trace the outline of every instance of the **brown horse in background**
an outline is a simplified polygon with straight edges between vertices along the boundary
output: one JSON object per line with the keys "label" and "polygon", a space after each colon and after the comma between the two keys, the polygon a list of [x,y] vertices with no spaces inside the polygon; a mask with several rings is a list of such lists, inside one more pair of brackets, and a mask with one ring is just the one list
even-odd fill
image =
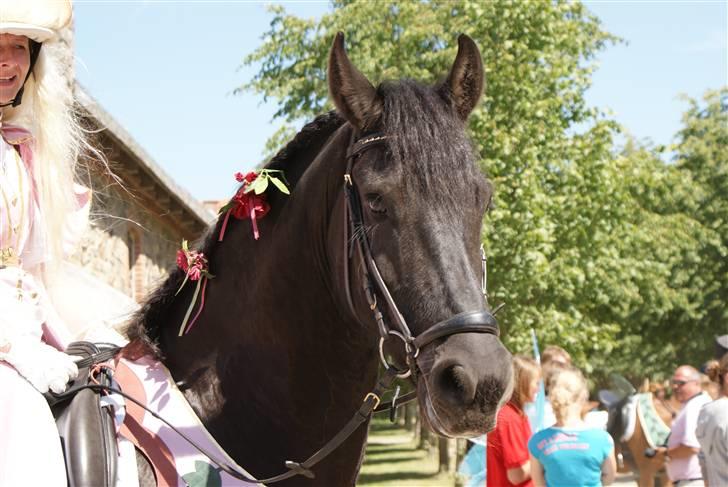
{"label": "brown horse in background", "polygon": [[[618,462],[618,472],[623,473],[634,472],[638,477],[639,487],[654,487],[656,484],[663,487],[672,485],[664,470],[665,462],[663,456],[647,456],[649,449],[656,445],[650,445],[645,430],[637,413],[635,404],[637,391],[633,388],[629,392],[622,387],[621,391],[600,391],[600,401],[609,411],[608,431],[612,435],[615,445],[615,452]],[[646,379],[638,392],[651,394],[651,401],[658,415],[668,428],[671,424],[673,419],[682,406],[674,397],[667,397],[665,384],[651,383]],[[635,415],[635,422],[634,431],[626,441],[621,440],[627,428],[628,419],[629,415]]]}

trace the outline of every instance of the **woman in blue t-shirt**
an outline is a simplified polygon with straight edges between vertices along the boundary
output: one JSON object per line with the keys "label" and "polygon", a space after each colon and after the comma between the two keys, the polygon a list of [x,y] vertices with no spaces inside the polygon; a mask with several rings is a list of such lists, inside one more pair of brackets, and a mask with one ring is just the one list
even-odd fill
{"label": "woman in blue t-shirt", "polygon": [[586,381],[577,368],[568,368],[557,372],[549,380],[550,399],[556,418],[556,424],[537,433],[529,440],[528,447],[531,457],[531,475],[535,486],[562,487],[572,487],[576,486],[593,487],[611,484],[614,480],[616,469],[613,440],[605,430],[587,427],[580,415],[588,397]]}

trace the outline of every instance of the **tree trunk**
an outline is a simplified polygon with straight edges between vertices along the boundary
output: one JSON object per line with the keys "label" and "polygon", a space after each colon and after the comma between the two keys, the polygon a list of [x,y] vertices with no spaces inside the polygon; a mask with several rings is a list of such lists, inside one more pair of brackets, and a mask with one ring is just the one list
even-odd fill
{"label": "tree trunk", "polygon": [[413,432],[416,424],[417,406],[415,402],[411,402],[404,405],[404,426],[408,431]]}
{"label": "tree trunk", "polygon": [[438,439],[438,472],[446,472],[450,471],[450,442],[448,438],[440,437]]}
{"label": "tree trunk", "polygon": [[455,467],[456,472],[464,458],[467,451],[467,446],[468,440],[461,438],[459,438],[455,440],[456,442],[456,450]]}
{"label": "tree trunk", "polygon": [[428,449],[430,445],[430,438],[431,434],[428,428],[427,428],[422,420],[418,418],[418,423],[419,437],[418,448],[423,449]]}

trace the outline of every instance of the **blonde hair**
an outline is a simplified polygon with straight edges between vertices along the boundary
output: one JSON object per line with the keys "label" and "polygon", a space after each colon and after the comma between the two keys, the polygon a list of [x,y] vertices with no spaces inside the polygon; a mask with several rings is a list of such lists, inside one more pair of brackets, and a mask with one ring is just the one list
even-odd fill
{"label": "blonde hair", "polygon": [[22,103],[17,107],[5,109],[4,120],[28,129],[33,135],[32,145],[33,157],[33,176],[37,191],[39,207],[43,218],[45,251],[50,257],[44,266],[44,279],[48,278],[63,259],[64,231],[69,214],[77,208],[73,187],[78,159],[82,152],[89,152],[105,163],[103,156],[89,144],[76,114],[72,84],[66,76],[66,68],[61,60],[64,47],[60,43],[51,41],[43,44],[32,72],[25,84]]}
{"label": "blonde hair", "polygon": [[512,395],[510,401],[516,405],[519,409],[523,409],[524,405],[532,399],[529,396],[531,383],[539,377],[540,373],[540,368],[535,360],[524,355],[515,355],[513,358],[513,382],[514,386]]}
{"label": "blonde hair", "polygon": [[552,361],[542,364],[541,370],[546,394],[548,395],[550,392],[550,388],[551,378],[560,371],[568,369],[572,367],[571,365],[564,364],[561,362],[555,361]]}
{"label": "blonde hair", "polygon": [[728,352],[721,357],[720,361],[716,360],[712,360],[707,363],[705,368],[706,374],[712,382],[718,383],[721,387],[725,386],[724,381],[725,374],[728,373]]}
{"label": "blonde hair", "polygon": [[588,390],[586,381],[582,373],[577,369],[573,367],[556,369],[549,381],[549,399],[555,415],[558,422],[563,422],[569,418],[574,413],[579,414],[583,404],[588,400]]}

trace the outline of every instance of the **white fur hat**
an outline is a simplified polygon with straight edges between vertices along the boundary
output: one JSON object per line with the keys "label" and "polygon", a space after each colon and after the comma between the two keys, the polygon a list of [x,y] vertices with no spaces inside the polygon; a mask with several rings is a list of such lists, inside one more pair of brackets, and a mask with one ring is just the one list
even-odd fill
{"label": "white fur hat", "polygon": [[66,26],[72,18],[72,11],[71,0],[0,0],[0,34],[11,34],[25,36],[40,43],[53,39],[59,30]]}

